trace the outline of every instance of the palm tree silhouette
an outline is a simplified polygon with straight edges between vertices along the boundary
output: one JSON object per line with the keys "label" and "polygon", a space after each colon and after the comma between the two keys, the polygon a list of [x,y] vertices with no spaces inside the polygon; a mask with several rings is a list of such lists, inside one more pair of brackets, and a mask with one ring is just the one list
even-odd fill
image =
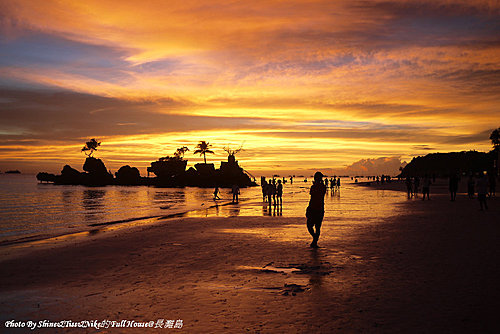
{"label": "palm tree silhouette", "polygon": [[196,149],[193,154],[198,154],[203,155],[204,159],[204,163],[206,164],[206,154],[209,153],[214,154],[214,152],[209,149],[211,146],[208,142],[202,141],[200,141],[196,147]]}

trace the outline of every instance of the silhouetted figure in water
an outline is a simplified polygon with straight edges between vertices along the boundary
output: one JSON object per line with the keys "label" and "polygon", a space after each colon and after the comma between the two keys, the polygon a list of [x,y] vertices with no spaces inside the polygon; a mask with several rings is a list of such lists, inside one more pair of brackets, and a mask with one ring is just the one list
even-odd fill
{"label": "silhouetted figure in water", "polygon": [[337,183],[336,184],[337,190],[339,190],[341,185],[340,180],[340,175],[337,179]]}
{"label": "silhouetted figure in water", "polygon": [[455,201],[458,188],[458,184],[459,180],[457,175],[454,173],[452,173],[449,178],[449,189],[450,193],[451,201]]}
{"label": "silhouetted figure in water", "polygon": [[220,199],[218,195],[219,195],[220,191],[219,192],[219,188],[220,187],[216,186],[213,194],[213,198],[214,200],[218,200]]}
{"label": "silhouetted figure in water", "polygon": [[[407,175],[405,182],[407,189],[407,196],[409,200],[411,198],[413,194],[412,189],[412,182],[410,177],[408,176]],[[377,182],[378,184],[378,181]]]}
{"label": "silhouetted figure in water", "polygon": [[307,223],[307,227],[309,232],[313,238],[313,240],[309,247],[318,248],[317,243],[320,235],[320,231],[324,214],[324,197],[326,193],[326,188],[322,180],[323,174],[320,172],[315,172],[313,184],[310,189],[310,201],[306,211]]}
{"label": "silhouetted figure in water", "polygon": [[279,205],[282,205],[282,198],[283,190],[283,186],[280,179],[279,181],[278,179],[278,183],[276,189],[276,199]]}
{"label": "silhouetted figure in water", "polygon": [[267,197],[267,188],[268,184],[264,177],[262,177],[261,180],[261,186],[262,190],[263,202],[265,202]]}
{"label": "silhouetted figure in water", "polygon": [[475,181],[473,177],[473,174],[471,173],[467,182],[468,195],[469,199],[470,199],[474,198],[475,188]]}
{"label": "silhouetted figure in water", "polygon": [[429,196],[430,194],[430,188],[431,180],[428,175],[425,175],[422,185],[422,192],[423,196],[422,201],[423,199],[424,201],[427,194],[427,199],[430,200]]}
{"label": "silhouetted figure in water", "polygon": [[333,191],[334,191],[334,186],[335,188],[336,183],[335,179],[330,178],[330,190]]}
{"label": "silhouetted figure in water", "polygon": [[271,206],[272,202],[273,188],[273,186],[271,182],[268,182],[266,186],[266,194],[268,201],[269,206]]}
{"label": "silhouetted figure in water", "polygon": [[480,205],[480,209],[482,212],[483,208],[487,210],[488,208],[486,198],[487,198],[488,188],[488,177],[485,175],[481,175],[478,180],[477,179],[476,186]]}
{"label": "silhouetted figure in water", "polygon": [[276,202],[276,194],[277,188],[276,181],[273,177],[272,184],[272,193],[273,203],[274,205],[278,204]]}
{"label": "silhouetted figure in water", "polygon": [[239,187],[237,184],[234,184],[232,187],[232,192],[233,198],[232,202],[234,203],[238,203],[239,201],[240,188]]}

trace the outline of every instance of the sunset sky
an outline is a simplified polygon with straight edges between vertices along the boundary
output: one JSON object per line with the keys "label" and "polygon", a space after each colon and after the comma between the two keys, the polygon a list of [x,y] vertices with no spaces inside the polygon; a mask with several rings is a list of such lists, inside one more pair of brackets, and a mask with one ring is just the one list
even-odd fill
{"label": "sunset sky", "polygon": [[490,151],[489,133],[500,125],[500,2],[491,0],[371,1],[341,0],[295,1],[163,1],[91,0],[81,1],[1,0],[0,5],[0,170],[19,169],[24,172],[59,172],[66,162],[81,171],[85,155],[79,151],[88,139],[95,138],[103,142],[96,155],[113,171],[126,164],[139,167],[143,175],[149,163],[186,145],[192,150],[186,154],[190,166],[204,159],[192,153],[199,140],[210,141],[216,154],[207,156],[209,163],[226,159],[223,146],[244,147],[237,157],[243,167],[256,175],[274,173],[309,173],[310,168],[334,173],[357,171],[371,173],[397,169],[401,161],[410,161],[412,157],[429,153],[470,150]]}

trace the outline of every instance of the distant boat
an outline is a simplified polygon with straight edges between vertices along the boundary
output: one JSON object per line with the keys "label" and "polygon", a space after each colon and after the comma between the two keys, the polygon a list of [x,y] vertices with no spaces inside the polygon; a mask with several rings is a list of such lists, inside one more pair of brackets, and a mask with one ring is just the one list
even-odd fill
{"label": "distant boat", "polygon": [[6,171],[5,174],[20,174],[22,173],[18,170],[8,170],[10,171]]}

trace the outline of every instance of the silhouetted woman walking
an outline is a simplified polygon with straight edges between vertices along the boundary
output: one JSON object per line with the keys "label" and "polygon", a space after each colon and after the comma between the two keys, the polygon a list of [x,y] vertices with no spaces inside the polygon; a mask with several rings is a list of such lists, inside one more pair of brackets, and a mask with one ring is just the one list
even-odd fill
{"label": "silhouetted woman walking", "polygon": [[313,240],[309,247],[318,248],[317,243],[320,235],[320,231],[324,214],[324,197],[326,193],[326,187],[322,180],[323,174],[320,172],[315,172],[313,184],[310,189],[310,201],[306,211],[307,223],[307,227],[309,232],[313,238]]}

